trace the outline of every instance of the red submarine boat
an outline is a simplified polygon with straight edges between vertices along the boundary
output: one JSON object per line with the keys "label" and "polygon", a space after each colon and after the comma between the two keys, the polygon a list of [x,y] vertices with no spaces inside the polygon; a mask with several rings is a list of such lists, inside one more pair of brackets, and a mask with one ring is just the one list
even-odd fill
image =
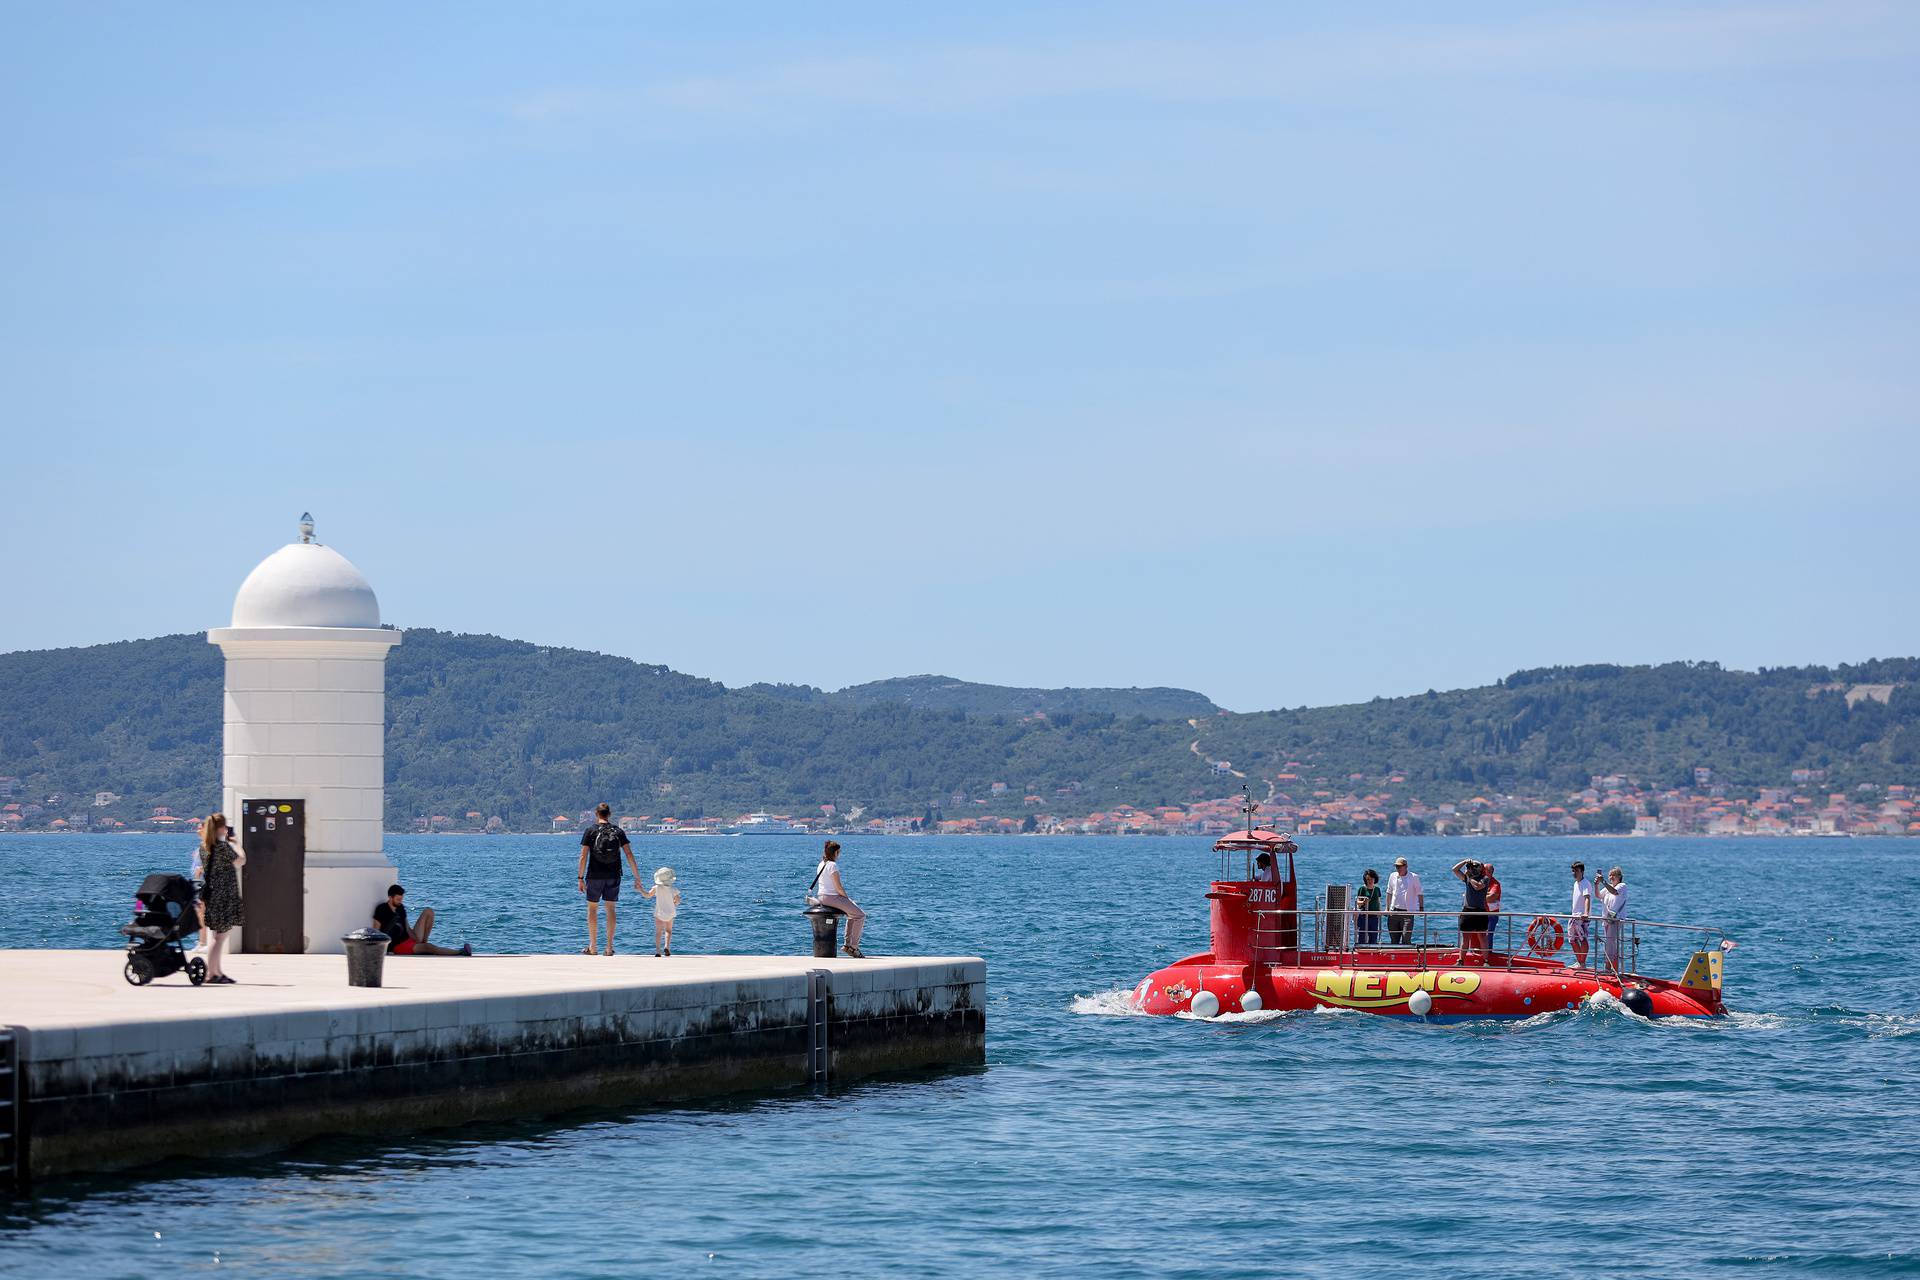
{"label": "red submarine boat", "polygon": [[[1473,934],[1462,940],[1456,912],[1396,913],[1391,930],[1386,913],[1360,913],[1347,886],[1331,885],[1307,908],[1301,908],[1293,856],[1298,847],[1288,834],[1255,827],[1251,801],[1244,808],[1247,827],[1218,840],[1219,876],[1210,885],[1210,949],[1177,961],[1144,978],[1130,994],[1134,1006],[1151,1015],[1189,1013],[1203,1017],[1236,1012],[1342,1009],[1436,1020],[1525,1017],[1573,1008],[1597,993],[1609,994],[1630,1011],[1648,1017],[1722,1015],[1723,958],[1734,946],[1718,930],[1640,921],[1501,912],[1485,945]],[[1637,971],[1643,943],[1689,956],[1679,980],[1650,977]]]}

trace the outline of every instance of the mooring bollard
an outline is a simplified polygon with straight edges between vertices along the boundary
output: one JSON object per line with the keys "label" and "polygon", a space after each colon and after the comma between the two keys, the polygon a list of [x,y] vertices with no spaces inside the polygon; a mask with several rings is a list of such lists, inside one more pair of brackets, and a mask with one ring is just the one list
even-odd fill
{"label": "mooring bollard", "polygon": [[346,956],[348,985],[356,987],[381,987],[384,960],[389,940],[385,934],[370,928],[363,928],[341,936]]}
{"label": "mooring bollard", "polygon": [[815,958],[832,958],[837,954],[839,921],[845,913],[836,908],[817,903],[806,908],[804,914],[810,917],[812,926],[813,954]]}

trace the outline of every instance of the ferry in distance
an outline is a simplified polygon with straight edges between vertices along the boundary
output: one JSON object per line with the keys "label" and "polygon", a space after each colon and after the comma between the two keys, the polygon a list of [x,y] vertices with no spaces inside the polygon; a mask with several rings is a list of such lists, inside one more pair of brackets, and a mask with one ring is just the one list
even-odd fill
{"label": "ferry in distance", "polygon": [[745,816],[727,830],[730,834],[743,835],[802,835],[809,833],[807,828],[763,812],[757,812]]}
{"label": "ferry in distance", "polygon": [[[1255,827],[1250,799],[1244,828],[1218,840],[1219,874],[1209,887],[1211,949],[1173,962],[1142,980],[1129,995],[1132,1005],[1148,1014],[1190,1013],[1204,1018],[1237,1011],[1342,1009],[1437,1020],[1528,1016],[1572,1008],[1603,992],[1642,1017],[1723,1015],[1722,981],[1725,956],[1735,945],[1718,930],[1624,919],[1499,912],[1486,931],[1486,917],[1450,912],[1359,912],[1346,885],[1332,885],[1302,908],[1291,835]],[[1643,948],[1688,957],[1678,980],[1645,976],[1640,970]]]}

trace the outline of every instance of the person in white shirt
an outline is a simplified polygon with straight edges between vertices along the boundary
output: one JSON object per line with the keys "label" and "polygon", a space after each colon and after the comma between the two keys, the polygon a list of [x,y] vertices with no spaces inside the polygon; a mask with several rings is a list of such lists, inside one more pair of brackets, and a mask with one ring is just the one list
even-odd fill
{"label": "person in white shirt", "polygon": [[1394,864],[1395,869],[1388,877],[1385,890],[1385,902],[1389,940],[1393,945],[1408,945],[1411,941],[1413,918],[1412,913],[1424,911],[1424,898],[1420,879],[1417,874],[1410,872],[1407,858],[1399,857]]}
{"label": "person in white shirt", "polygon": [[671,867],[661,867],[655,872],[653,888],[641,888],[642,895],[653,900],[656,931],[656,957],[671,956],[671,941],[673,926],[681,896],[675,885],[676,875]]}
{"label": "person in white shirt", "polygon": [[1628,895],[1622,868],[1616,866],[1610,869],[1604,882],[1597,874],[1594,881],[1594,892],[1602,903],[1603,947],[1607,968],[1616,974],[1621,972],[1622,921],[1625,917]]}
{"label": "person in white shirt", "polygon": [[1592,914],[1593,893],[1585,878],[1585,869],[1582,860],[1571,863],[1572,891],[1568,939],[1578,967],[1585,967],[1589,940],[1589,926],[1586,918]]}
{"label": "person in white shirt", "polygon": [[850,957],[865,958],[859,944],[866,917],[864,911],[847,895],[837,862],[841,847],[837,842],[829,840],[825,844],[822,860],[816,872],[814,897],[822,904],[841,911],[847,916],[847,931],[843,952]]}
{"label": "person in white shirt", "polygon": [[1277,883],[1279,879],[1276,863],[1272,855],[1263,851],[1257,857],[1255,861],[1254,881],[1259,882],[1268,882]]}

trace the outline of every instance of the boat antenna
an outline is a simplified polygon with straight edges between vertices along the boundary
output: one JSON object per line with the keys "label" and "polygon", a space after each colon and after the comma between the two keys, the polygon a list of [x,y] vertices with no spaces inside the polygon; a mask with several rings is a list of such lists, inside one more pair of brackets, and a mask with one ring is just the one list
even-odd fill
{"label": "boat antenna", "polygon": [[1255,874],[1254,862],[1255,854],[1253,817],[1256,807],[1250,797],[1250,782],[1243,782],[1243,802],[1242,809],[1246,842],[1245,855],[1247,862],[1247,879],[1252,880]]}

